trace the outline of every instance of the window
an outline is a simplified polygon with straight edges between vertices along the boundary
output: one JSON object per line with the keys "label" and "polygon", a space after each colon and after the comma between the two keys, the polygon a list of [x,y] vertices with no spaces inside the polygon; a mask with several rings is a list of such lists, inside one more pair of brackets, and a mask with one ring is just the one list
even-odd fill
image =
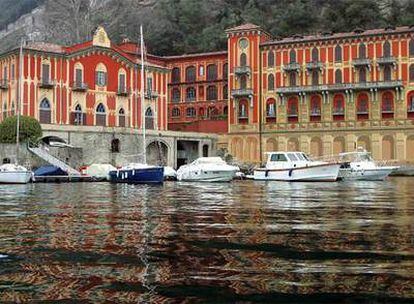
{"label": "window", "polygon": [[414,39],[411,39],[409,43],[409,55],[410,57],[414,57]]}
{"label": "window", "polygon": [[82,111],[82,107],[78,104],[75,108],[74,112],[73,113],[73,119],[72,123],[75,125],[84,125],[85,121],[84,119],[84,115]]}
{"label": "window", "polygon": [[106,86],[107,82],[107,76],[106,72],[102,71],[96,71],[96,85],[99,86]]}
{"label": "window", "polygon": [[195,82],[196,80],[196,68],[193,66],[189,66],[191,67],[187,67],[186,72],[186,82]]}
{"label": "window", "polygon": [[172,116],[175,117],[179,117],[181,115],[180,110],[179,108],[173,108],[172,111]]}
{"label": "window", "polygon": [[247,101],[243,100],[244,101],[240,101],[239,106],[239,110],[238,115],[239,119],[247,119],[248,117],[247,105]]}
{"label": "window", "polygon": [[119,74],[118,81],[119,79],[118,87],[118,91],[121,92],[126,92],[126,78],[125,74]]}
{"label": "window", "polygon": [[96,125],[99,126],[106,126],[106,111],[104,105],[101,103],[97,106],[96,111]]}
{"label": "window", "polygon": [[39,119],[40,123],[45,124],[50,124],[51,122],[51,109],[50,102],[46,98],[42,100],[39,107]]}
{"label": "window", "polygon": [[240,89],[246,89],[247,87],[247,77],[248,76],[244,75],[240,77]]}
{"label": "window", "polygon": [[[333,104],[333,111],[334,120],[342,120],[345,112],[344,106],[345,104],[343,95],[337,95],[334,97]],[[342,116],[343,117],[338,117],[338,116]]]}
{"label": "window", "polygon": [[269,51],[268,54],[268,67],[274,67],[275,63],[274,51],[273,53],[273,51]]}
{"label": "window", "polygon": [[338,68],[335,72],[335,83],[337,84],[341,84],[342,82],[342,71],[339,69]]}
{"label": "window", "polygon": [[13,102],[12,101],[11,108],[11,116],[17,115],[16,114],[15,107],[15,103]]}
{"label": "window", "polygon": [[114,138],[113,140],[112,138],[111,145],[111,152],[114,153],[119,153],[120,151],[120,140],[116,138]]}
{"label": "window", "polygon": [[312,85],[319,85],[319,72],[317,70],[313,70],[312,73]]}
{"label": "window", "polygon": [[385,41],[383,45],[383,57],[390,57],[391,55],[391,50],[389,41]]}
{"label": "window", "polygon": [[286,162],[287,160],[286,156],[283,154],[272,154],[271,157],[270,161],[277,162]]}
{"label": "window", "polygon": [[208,110],[208,117],[211,119],[217,117],[219,113],[218,109],[215,107],[209,107]]}
{"label": "window", "polygon": [[414,64],[411,64],[409,70],[409,78],[410,82],[414,82]]}
{"label": "window", "polygon": [[387,66],[384,67],[384,72],[383,70],[384,76],[384,81],[391,81],[392,75],[391,67],[387,65]]}
{"label": "window", "polygon": [[311,99],[311,104],[310,111],[311,121],[320,121],[321,117],[321,101],[319,97],[320,96],[313,96]]}
{"label": "window", "polygon": [[359,46],[359,58],[361,59],[365,59],[366,57],[366,47],[364,43],[361,43]]}
{"label": "window", "polygon": [[229,86],[225,85],[223,87],[223,99],[228,99],[228,87]]}
{"label": "window", "polygon": [[180,68],[176,67],[172,69],[172,82],[175,83],[179,83],[180,81]]}
{"label": "window", "polygon": [[312,50],[312,61],[315,62],[319,61],[319,52],[317,48],[318,47],[314,47]]}
{"label": "window", "polygon": [[118,126],[121,127],[126,127],[126,121],[125,112],[123,108],[120,108],[118,112]]}
{"label": "window", "polygon": [[290,160],[290,161],[294,162],[299,160],[298,159],[294,153],[291,153],[287,154],[287,155]]}
{"label": "window", "polygon": [[83,82],[83,70],[80,68],[76,68],[75,71],[75,83],[76,87],[81,87]]}
{"label": "window", "polygon": [[289,56],[290,58],[290,63],[296,63],[296,52],[293,48],[292,50],[291,48]]}
{"label": "window", "polygon": [[247,57],[245,53],[242,53],[240,56],[240,66],[246,66],[247,64]]}
{"label": "window", "polygon": [[152,77],[147,77],[147,79],[146,83],[147,87],[146,88],[147,92],[152,92],[153,90],[153,81]]}
{"label": "window", "polygon": [[15,78],[15,65],[13,64],[11,64],[11,79],[14,80]]}
{"label": "window", "polygon": [[200,66],[199,67],[199,76],[204,76],[204,66],[202,65]]}
{"label": "window", "polygon": [[266,117],[271,118],[275,118],[276,116],[276,112],[275,101],[272,99],[271,99],[267,101],[266,108]]}
{"label": "window", "polygon": [[179,102],[181,98],[180,90],[178,88],[174,88],[172,91],[172,101],[175,102]]}
{"label": "window", "polygon": [[155,127],[154,121],[154,117],[152,109],[149,106],[145,112],[145,128],[148,129],[153,130]]}
{"label": "window", "polygon": [[289,75],[289,84],[290,86],[294,86],[298,85],[295,83],[297,82],[296,79],[296,72],[290,72]]}
{"label": "window", "polygon": [[212,81],[217,79],[217,65],[213,64],[207,66],[207,80],[208,80]]}
{"label": "window", "polygon": [[45,84],[49,84],[50,82],[50,65],[45,63],[43,64],[42,65],[42,83]]}
{"label": "window", "polygon": [[365,83],[366,81],[366,69],[363,67],[359,69],[359,82]]}
{"label": "window", "polygon": [[288,99],[287,110],[287,114],[289,123],[290,122],[297,122],[298,120],[298,99],[295,97]]}
{"label": "window", "polygon": [[223,73],[222,78],[224,79],[228,79],[228,65],[226,62],[223,66]]}
{"label": "window", "polygon": [[275,81],[274,76],[273,74],[269,74],[268,77],[268,89],[269,91],[273,91],[274,89]]}
{"label": "window", "polygon": [[341,62],[342,60],[342,49],[340,45],[337,45],[335,48],[335,61],[337,62]]}
{"label": "window", "polygon": [[3,80],[7,81],[8,80],[8,76],[7,67],[4,67],[3,70]]}
{"label": "window", "polygon": [[211,101],[212,100],[217,100],[217,87],[215,86],[209,86],[207,89],[207,100]]}
{"label": "window", "polygon": [[361,120],[368,119],[369,115],[369,111],[368,96],[365,94],[361,94],[358,96],[357,105],[357,116],[358,120]]}
{"label": "window", "polygon": [[186,89],[186,101],[194,101],[196,98],[196,91],[194,87],[190,87]]}
{"label": "window", "polygon": [[195,117],[196,115],[196,110],[192,107],[188,108],[187,107],[186,113],[187,117]]}
{"label": "window", "polygon": [[381,107],[382,113],[382,118],[384,119],[389,118],[393,118],[394,108],[394,101],[393,94],[390,92],[385,92],[382,96],[382,103]]}
{"label": "window", "polygon": [[223,111],[223,116],[227,117],[228,115],[228,106],[224,106]]}
{"label": "window", "polygon": [[[408,99],[408,109],[407,109],[409,113],[414,113],[414,94],[411,94]],[[4,109],[7,110],[7,108]]]}

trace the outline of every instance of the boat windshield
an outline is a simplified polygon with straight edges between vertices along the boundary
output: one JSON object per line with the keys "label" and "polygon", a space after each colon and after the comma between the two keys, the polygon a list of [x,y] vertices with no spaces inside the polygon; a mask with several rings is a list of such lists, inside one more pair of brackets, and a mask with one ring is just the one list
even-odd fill
{"label": "boat windshield", "polygon": [[341,160],[345,162],[358,162],[373,161],[372,157],[371,157],[370,153],[364,152],[358,152],[354,153],[348,153],[344,154],[341,156]]}
{"label": "boat windshield", "polygon": [[297,153],[295,154],[300,161],[306,161],[306,159],[302,153]]}
{"label": "boat windshield", "polygon": [[299,160],[298,159],[295,155],[294,153],[288,153],[287,155],[290,160],[290,161],[294,162]]}
{"label": "boat windshield", "polygon": [[283,154],[272,154],[270,158],[270,161],[275,162],[283,162],[287,161],[287,159],[285,155]]}

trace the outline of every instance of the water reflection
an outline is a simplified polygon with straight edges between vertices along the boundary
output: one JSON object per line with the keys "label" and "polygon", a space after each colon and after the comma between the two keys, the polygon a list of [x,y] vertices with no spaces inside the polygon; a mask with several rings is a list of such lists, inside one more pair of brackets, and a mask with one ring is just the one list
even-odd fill
{"label": "water reflection", "polygon": [[317,184],[298,183],[235,182],[231,184],[197,184],[169,183],[158,187],[104,184],[41,184],[11,187],[0,186],[0,301],[22,302],[71,299],[101,303],[105,301],[158,303],[183,302],[284,302],[289,303],[316,302],[320,303],[359,302],[364,299],[382,303],[386,302],[411,303],[414,299],[414,243],[413,239],[414,191],[408,178],[395,178],[383,183],[370,182]]}

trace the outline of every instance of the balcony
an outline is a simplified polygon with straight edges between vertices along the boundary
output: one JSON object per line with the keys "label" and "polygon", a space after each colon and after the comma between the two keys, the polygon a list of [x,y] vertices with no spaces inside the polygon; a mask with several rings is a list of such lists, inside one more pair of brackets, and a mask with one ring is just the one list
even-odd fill
{"label": "balcony", "polygon": [[253,90],[251,89],[235,89],[231,91],[231,96],[236,98],[239,97],[248,97],[253,96]]}
{"label": "balcony", "polygon": [[336,108],[338,109],[334,109],[332,114],[335,116],[341,116],[345,114],[345,112],[343,108]]}
{"label": "balcony", "polygon": [[396,60],[397,61],[395,57],[391,56],[386,56],[388,57],[383,57],[377,58],[377,61],[378,65],[392,65],[396,64]]}
{"label": "balcony", "polygon": [[367,66],[371,65],[371,59],[367,58],[357,58],[359,59],[354,59],[352,62],[353,66],[358,67]]}
{"label": "balcony", "polygon": [[237,75],[242,75],[249,74],[247,75],[251,74],[251,70],[250,66],[239,66],[234,68],[234,73]]}
{"label": "balcony", "polygon": [[147,90],[145,94],[145,98],[148,99],[157,99],[159,96],[158,92],[150,90]]}
{"label": "balcony", "polygon": [[86,83],[80,82],[75,82],[73,83],[72,84],[72,91],[82,92],[86,92],[88,89],[88,85]]}
{"label": "balcony", "polygon": [[1,79],[0,82],[0,89],[3,90],[7,90],[9,87],[8,80],[6,79]]}
{"label": "balcony", "polygon": [[50,79],[41,79],[39,85],[37,85],[41,88],[46,89],[52,89],[55,85],[55,83]]}
{"label": "balcony", "polygon": [[310,62],[306,64],[306,69],[309,70],[322,70],[324,68],[324,64],[320,61],[312,61],[314,62]]}
{"label": "balcony", "polygon": [[130,94],[130,90],[124,87],[125,88],[120,87],[119,89],[118,87],[117,95],[119,96],[123,96],[125,97],[129,95]]}
{"label": "balcony", "polygon": [[290,63],[286,65],[283,66],[283,70],[286,72],[299,72],[301,68],[300,64],[295,62],[296,63]]}

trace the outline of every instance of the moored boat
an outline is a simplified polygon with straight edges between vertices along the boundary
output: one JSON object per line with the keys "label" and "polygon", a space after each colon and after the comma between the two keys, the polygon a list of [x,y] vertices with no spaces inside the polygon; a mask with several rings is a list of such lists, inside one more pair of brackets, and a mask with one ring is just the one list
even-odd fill
{"label": "moored boat", "polygon": [[223,160],[219,157],[201,157],[189,164],[181,166],[177,171],[177,179],[180,181],[187,181],[210,182],[227,182],[232,181],[239,169],[238,167],[229,165]]}
{"label": "moored boat", "polygon": [[386,179],[392,172],[397,170],[400,166],[382,166],[375,162],[370,153],[365,150],[357,150],[359,151],[343,153],[339,154],[339,161],[342,163],[339,174],[339,178],[343,180],[360,180],[381,181]]}
{"label": "moored boat", "polygon": [[327,181],[331,182],[336,181],[338,177],[340,164],[311,160],[304,152],[277,152],[267,152],[268,158],[265,168],[259,168],[254,170],[253,179],[258,180],[291,181]]}
{"label": "moored boat", "polygon": [[145,164],[133,163],[135,164],[129,164],[117,170],[111,171],[109,173],[109,181],[113,183],[119,183],[142,184],[152,184],[163,183],[164,179],[164,168],[159,166],[153,166]]}
{"label": "moored boat", "polygon": [[0,166],[0,184],[24,184],[29,183],[33,176],[33,173],[29,170],[22,166],[15,164],[5,164]]}

